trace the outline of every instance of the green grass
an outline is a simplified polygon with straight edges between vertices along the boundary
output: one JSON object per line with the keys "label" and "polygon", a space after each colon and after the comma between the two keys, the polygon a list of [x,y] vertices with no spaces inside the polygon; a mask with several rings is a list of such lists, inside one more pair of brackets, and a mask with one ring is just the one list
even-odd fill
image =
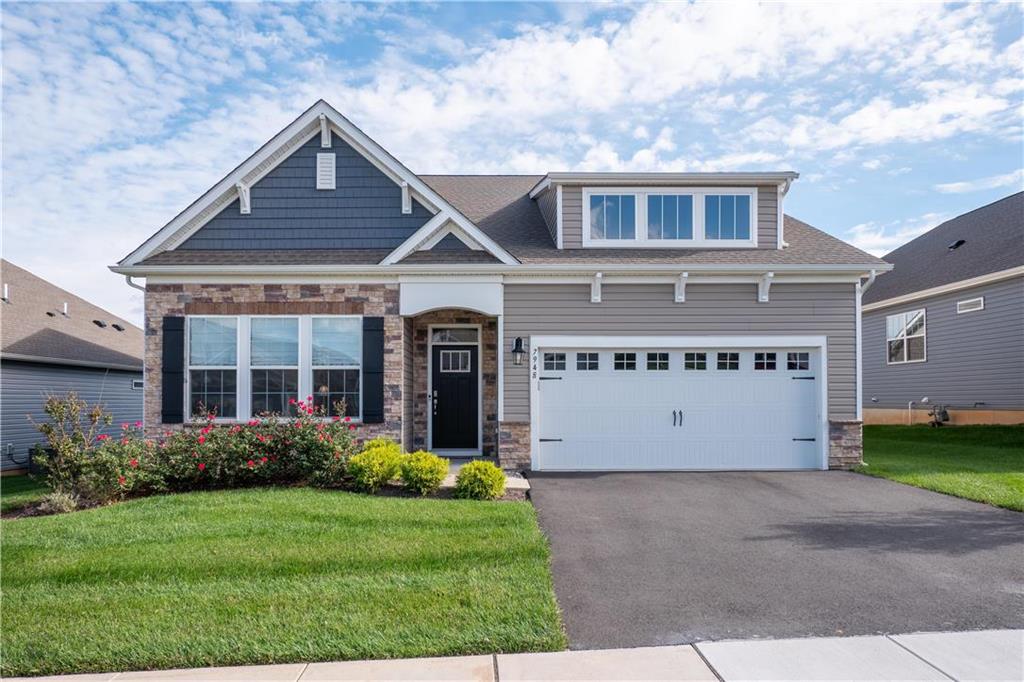
{"label": "green grass", "polygon": [[344,492],[295,488],[207,492],[153,497],[66,515],[2,521],[2,675],[15,675],[501,652],[557,650],[567,646],[550,578],[548,548],[530,504],[363,496]]}
{"label": "green grass", "polygon": [[864,426],[864,465],[858,472],[881,477],[922,488],[1019,511],[1024,511],[1024,426],[962,426],[935,428],[924,426],[875,426]]}
{"label": "green grass", "polygon": [[25,475],[0,477],[0,513],[8,512],[16,510],[40,500],[49,490],[46,485],[37,480]]}

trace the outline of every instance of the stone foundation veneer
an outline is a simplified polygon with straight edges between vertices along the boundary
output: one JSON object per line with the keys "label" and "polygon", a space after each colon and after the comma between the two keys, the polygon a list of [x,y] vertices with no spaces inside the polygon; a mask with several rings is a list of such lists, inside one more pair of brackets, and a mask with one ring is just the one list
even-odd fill
{"label": "stone foundation veneer", "polygon": [[395,284],[148,284],[145,297],[145,356],[144,419],[146,434],[155,435],[183,425],[163,425],[161,418],[162,347],[162,317],[211,314],[228,315],[273,315],[344,314],[383,317],[385,338],[384,359],[384,423],[360,426],[358,433],[360,439],[384,436],[402,441],[404,363],[403,354],[406,327],[399,313],[399,286]]}
{"label": "stone foundation veneer", "polygon": [[863,441],[862,422],[858,420],[829,420],[829,469],[848,470],[863,463]]}
{"label": "stone foundation veneer", "polygon": [[501,468],[507,471],[528,471],[531,467],[530,453],[531,449],[531,431],[529,422],[514,422],[504,421],[499,423],[498,436],[498,461]]}

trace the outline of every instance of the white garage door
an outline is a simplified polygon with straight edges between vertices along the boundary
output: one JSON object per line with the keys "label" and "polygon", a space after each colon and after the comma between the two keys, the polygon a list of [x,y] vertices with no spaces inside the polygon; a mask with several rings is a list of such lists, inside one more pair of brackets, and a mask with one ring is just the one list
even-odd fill
{"label": "white garage door", "polygon": [[537,355],[537,385],[539,437],[535,443],[534,468],[541,470],[748,470],[821,468],[820,400],[823,387],[818,349],[784,348],[727,348],[637,349],[539,348]]}

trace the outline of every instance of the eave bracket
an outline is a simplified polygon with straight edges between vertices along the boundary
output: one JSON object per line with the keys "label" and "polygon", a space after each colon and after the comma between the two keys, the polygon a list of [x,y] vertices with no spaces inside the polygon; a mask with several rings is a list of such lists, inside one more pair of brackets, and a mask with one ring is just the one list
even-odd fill
{"label": "eave bracket", "polygon": [[758,302],[765,303],[769,302],[769,295],[770,287],[774,277],[774,272],[765,272],[762,276],[758,284]]}
{"label": "eave bracket", "polygon": [[674,296],[674,301],[677,303],[685,303],[685,294],[687,281],[689,276],[689,272],[683,272],[678,277],[675,283]]}
{"label": "eave bracket", "polygon": [[331,134],[329,124],[325,114],[321,113],[319,116],[320,131],[321,139],[321,148],[329,148],[332,146],[331,141]]}
{"label": "eave bracket", "polygon": [[250,200],[250,188],[242,183],[236,183],[236,189],[238,194],[240,209],[240,214],[247,215],[251,213]]}
{"label": "eave bracket", "polygon": [[601,303],[601,288],[603,273],[597,271],[593,278],[591,286],[591,303]]}

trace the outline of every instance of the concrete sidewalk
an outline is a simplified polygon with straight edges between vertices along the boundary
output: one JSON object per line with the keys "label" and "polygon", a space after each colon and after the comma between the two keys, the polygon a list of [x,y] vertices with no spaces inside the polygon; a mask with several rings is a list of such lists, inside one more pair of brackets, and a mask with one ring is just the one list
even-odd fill
{"label": "concrete sidewalk", "polygon": [[469,680],[483,682],[537,680],[873,680],[1024,680],[1024,629],[833,638],[707,642],[694,645],[523,654],[255,666],[76,675],[39,678],[6,678],[13,681],[107,682],[193,680],[199,681],[320,682],[347,680]]}

